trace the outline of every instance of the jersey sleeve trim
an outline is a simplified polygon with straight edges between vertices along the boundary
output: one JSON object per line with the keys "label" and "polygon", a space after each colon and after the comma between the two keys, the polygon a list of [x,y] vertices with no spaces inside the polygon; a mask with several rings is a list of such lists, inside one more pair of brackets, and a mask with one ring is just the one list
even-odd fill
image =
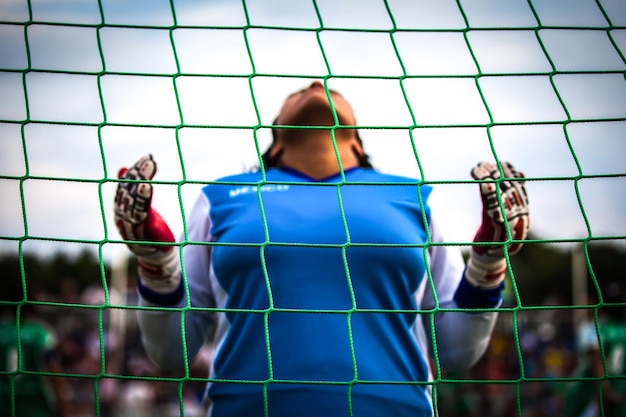
{"label": "jersey sleeve trim", "polygon": [[505,285],[504,281],[497,287],[489,289],[483,289],[474,286],[463,276],[454,295],[454,300],[458,307],[470,309],[493,308],[498,307],[502,300],[502,292],[504,289]]}
{"label": "jersey sleeve trim", "polygon": [[154,291],[150,289],[141,282],[141,279],[137,279],[137,285],[138,291],[142,298],[151,303],[159,305],[171,307],[179,304],[184,297],[184,287],[183,280],[181,279],[178,286],[173,292],[164,294]]}

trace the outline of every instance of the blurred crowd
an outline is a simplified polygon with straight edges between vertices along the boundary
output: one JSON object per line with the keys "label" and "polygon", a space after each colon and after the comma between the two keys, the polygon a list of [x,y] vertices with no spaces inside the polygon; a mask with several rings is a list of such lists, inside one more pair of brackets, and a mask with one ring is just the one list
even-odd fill
{"label": "blurred crowd", "polygon": [[444,380],[450,382],[441,384],[439,395],[439,409],[441,417],[464,416],[500,417],[519,416],[529,417],[564,416],[568,389],[571,384],[562,380],[572,376],[578,364],[580,355],[577,347],[575,330],[572,324],[571,310],[555,309],[557,310],[519,311],[515,313],[501,313],[486,354],[482,358],[471,370],[461,375],[443,375]]}
{"label": "blurred crowd", "polygon": [[572,308],[557,296],[546,297],[544,305],[521,309],[511,307],[500,312],[487,352],[471,370],[461,375],[443,375],[438,391],[440,417],[466,416],[471,417],[600,417],[626,417],[626,361],[624,354],[626,347],[626,320],[623,296],[619,293],[619,301],[614,297],[610,308],[595,308],[592,303],[585,309]]}
{"label": "blurred crowd", "polygon": [[165,372],[154,366],[144,353],[136,323],[136,314],[132,307],[137,305],[136,294],[132,289],[122,296],[112,288],[108,293],[108,304],[131,308],[102,308],[106,300],[102,287],[93,287],[79,292],[73,280],[69,279],[63,282],[62,291],[56,296],[41,294],[37,298],[45,303],[37,305],[38,318],[48,324],[56,337],[57,342],[53,358],[57,361],[62,378],[43,377],[49,385],[56,385],[53,390],[60,417],[90,417],[98,415],[102,417],[161,417],[180,416],[197,417],[205,415],[202,398],[206,383],[209,346],[204,349],[185,375],[185,371],[175,372]]}
{"label": "blurred crowd", "polygon": [[[73,281],[67,279],[60,294],[54,297],[42,295],[41,300],[52,302],[38,306],[39,318],[49,324],[57,337],[56,356],[62,378],[43,377],[56,385],[58,398],[63,405],[62,417],[112,416],[129,417],[187,416],[194,417],[204,416],[202,397],[205,387],[210,347],[206,347],[187,372],[169,373],[157,369],[146,356],[142,347],[132,306],[137,303],[135,291],[130,290],[125,294],[118,294],[112,290],[107,295],[110,305],[127,305],[131,308],[101,308],[106,299],[102,288],[89,288],[79,293]],[[585,357],[577,340],[580,323],[576,323],[573,309],[557,307],[564,304],[559,300],[549,300],[546,306],[530,309],[508,309],[501,312],[487,352],[475,367],[462,374],[435,374],[434,392],[440,417],[464,416],[499,417],[517,416],[536,417],[565,415],[568,400],[577,371],[581,367]]]}

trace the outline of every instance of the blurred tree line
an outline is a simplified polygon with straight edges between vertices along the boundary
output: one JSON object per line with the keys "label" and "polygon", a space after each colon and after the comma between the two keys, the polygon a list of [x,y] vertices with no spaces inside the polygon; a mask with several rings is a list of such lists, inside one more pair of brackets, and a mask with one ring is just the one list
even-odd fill
{"label": "blurred tree line", "polygon": [[[572,280],[574,262],[573,257],[575,245],[560,243],[526,243],[521,252],[510,258],[516,286],[523,306],[540,305],[545,302],[548,297],[555,298],[565,305],[571,304],[574,298]],[[585,246],[579,244],[583,265],[587,265],[585,270],[587,294],[590,303],[596,303],[599,298],[598,290],[602,291],[602,297],[604,301],[615,302],[617,297],[623,298],[624,294],[607,294],[607,288],[617,285],[623,292],[626,281],[626,246],[603,240],[591,240]]]}
{"label": "blurred tree line", "polygon": [[[0,287],[7,293],[14,293],[24,286],[25,280],[29,291],[46,293],[53,296],[59,295],[62,289],[63,281],[70,280],[74,282],[77,290],[81,292],[90,287],[97,286],[103,287],[103,281],[110,285],[112,269],[108,263],[100,260],[97,254],[92,249],[85,249],[79,253],[74,255],[64,252],[58,252],[51,256],[41,256],[35,253],[25,252],[21,254],[15,253],[0,253],[0,270],[2,275]],[[137,265],[134,257],[130,257],[127,271],[128,277],[134,279]],[[5,298],[0,296],[0,300]]]}
{"label": "blurred tree line", "polygon": [[[2,271],[2,288],[16,287],[21,288],[23,276],[31,287],[55,296],[60,293],[62,280],[68,278],[73,279],[80,291],[94,285],[102,286],[103,282],[110,283],[111,275],[111,266],[100,260],[94,251],[86,249],[77,255],[70,255],[59,252],[52,256],[42,257],[32,253],[21,254],[9,253],[0,254],[0,271]],[[530,242],[525,245],[523,250],[511,259],[514,281],[523,306],[542,305],[548,296],[555,297],[564,304],[572,304],[572,244],[556,243],[540,243]],[[597,299],[596,284],[603,292],[612,282],[623,286],[626,281],[626,245],[618,245],[609,241],[596,240],[588,242],[585,257],[587,268],[587,288],[592,299]],[[136,262],[132,256],[128,263],[129,280],[135,280]]]}

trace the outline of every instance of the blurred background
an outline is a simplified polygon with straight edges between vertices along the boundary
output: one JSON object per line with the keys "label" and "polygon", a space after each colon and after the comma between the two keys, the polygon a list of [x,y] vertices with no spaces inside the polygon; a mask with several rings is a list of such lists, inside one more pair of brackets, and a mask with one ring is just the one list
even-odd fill
{"label": "blurred background", "polygon": [[[531,242],[512,260],[505,307],[488,354],[472,372],[438,385],[440,415],[516,416],[522,406],[525,416],[561,415],[570,383],[546,378],[570,378],[582,361],[576,333],[586,320],[596,321],[607,307],[622,306],[626,248],[626,79],[626,4],[621,0],[384,0],[173,0],[1,0],[0,7],[0,257],[3,288],[30,286],[26,300],[37,307],[57,334],[59,353],[75,403],[86,404],[67,415],[93,415],[96,402],[102,415],[125,415],[199,413],[206,356],[192,370],[201,381],[160,373],[145,359],[134,324],[134,266],[112,222],[112,204],[118,169],[151,152],[159,166],[153,203],[180,236],[185,217],[203,184],[258,166],[258,156],[270,144],[270,127],[286,95],[319,79],[343,94],[354,107],[364,145],[377,170],[419,179],[434,186],[431,204],[450,242],[466,246],[481,221],[478,187],[470,182],[469,170],[481,160],[507,159],[526,175],[532,215]],[[467,379],[504,380],[498,384],[463,382]],[[108,378],[103,372],[142,378]],[[452,403],[467,410],[447,410]]]}

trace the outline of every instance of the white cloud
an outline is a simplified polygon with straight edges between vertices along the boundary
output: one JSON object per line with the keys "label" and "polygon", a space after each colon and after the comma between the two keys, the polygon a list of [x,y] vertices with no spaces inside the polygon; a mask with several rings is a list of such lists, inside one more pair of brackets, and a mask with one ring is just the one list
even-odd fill
{"label": "white cloud", "polygon": [[134,0],[130,2],[126,0],[99,0],[102,6],[104,17],[104,21],[109,24],[128,25],[151,26],[169,26],[173,24],[172,8],[171,3],[167,0]]}
{"label": "white cloud", "polygon": [[230,78],[191,76],[183,76],[176,79],[177,90],[184,121],[186,125],[244,126],[253,126],[258,124],[248,80],[244,78]]}
{"label": "white cloud", "polygon": [[106,75],[100,78],[100,85],[105,107],[107,122],[111,123],[132,124],[150,124],[170,126],[179,125],[180,119],[172,78],[159,76],[110,75]]}
{"label": "white cloud", "polygon": [[465,28],[466,26],[463,16],[458,7],[458,3],[454,0],[418,0],[414,1],[396,0],[388,0],[388,4],[392,13],[396,27],[403,29],[420,28],[431,29],[435,28],[460,29]]}
{"label": "white cloud", "polygon": [[463,75],[476,73],[477,69],[464,37],[462,33],[452,32],[394,32],[393,37],[401,61],[407,74],[412,75]]}
{"label": "white cloud", "polygon": [[205,75],[218,74],[247,75],[252,73],[252,68],[243,33],[241,30],[231,30],[185,28],[173,30],[174,43],[181,72],[187,74],[200,74]]}
{"label": "white cloud", "polygon": [[102,70],[103,66],[98,49],[97,30],[91,27],[73,27],[36,24],[29,26],[27,31],[29,51],[31,59],[31,65],[32,69],[88,72],[98,72]]}
{"label": "white cloud", "polygon": [[534,27],[537,23],[532,11],[527,0],[510,0],[506,1],[494,0],[474,0],[476,1],[462,2],[461,5],[466,15],[470,27],[495,27],[499,28],[506,27]]}
{"label": "white cloud", "polygon": [[516,122],[535,122],[562,121],[566,120],[566,115],[548,76],[523,76],[488,76],[479,78],[479,83],[492,116],[495,122],[505,123]]}
{"label": "white cloud", "polygon": [[28,96],[28,101],[30,116],[33,120],[42,121],[71,122],[98,123],[103,121],[102,108],[99,93],[98,80],[96,76],[79,74],[65,74],[35,72],[27,74],[25,83]]}
{"label": "white cloud", "polygon": [[250,53],[257,73],[266,74],[288,74],[298,76],[312,76],[323,77],[328,74],[320,46],[315,32],[297,32],[285,30],[251,29],[246,32],[247,37],[250,48]]}
{"label": "white cloud", "polygon": [[97,183],[90,182],[29,179],[23,182],[25,216],[28,235],[39,238],[82,239],[92,239],[97,241],[103,238],[104,234],[103,215],[101,209],[99,188]]}
{"label": "white cloud", "polygon": [[538,14],[542,24],[548,26],[594,26],[605,27],[607,22],[598,6],[598,3],[594,0],[535,0],[533,5]]}
{"label": "white cloud", "polygon": [[4,237],[8,237],[19,238],[25,234],[22,211],[22,201],[20,193],[20,184],[19,180],[0,180],[0,225],[2,225],[0,234]]}
{"label": "white cloud", "polygon": [[573,123],[567,124],[567,133],[583,175],[623,175],[626,171],[626,141],[624,141],[624,132],[626,132],[626,121],[613,122]]}
{"label": "white cloud", "polygon": [[5,176],[22,176],[26,174],[26,169],[24,155],[24,149],[23,145],[20,125],[16,123],[0,123],[0,175]]}
{"label": "white cloud", "polygon": [[108,27],[99,31],[101,46],[107,71],[114,72],[125,72],[159,74],[172,74],[177,72],[172,43],[170,39],[170,31],[166,29],[126,28],[112,28]]}
{"label": "white cloud", "polygon": [[490,123],[489,117],[474,78],[418,78],[406,80],[404,84],[406,88],[408,98],[416,120],[417,124],[421,126],[444,125],[477,125]]}
{"label": "white cloud", "polygon": [[370,29],[383,29],[387,30],[393,27],[389,14],[385,6],[384,2],[377,0],[348,0],[344,1],[326,0],[318,0],[317,4],[324,27],[339,28]]}
{"label": "white cloud", "polygon": [[550,29],[538,31],[541,39],[546,48],[547,52],[557,68],[564,71],[599,71],[624,70],[626,65],[611,42],[607,32],[603,30],[558,30]]}
{"label": "white cloud", "polygon": [[174,5],[176,14],[177,24],[184,26],[211,26],[234,27],[241,27],[247,24],[244,10],[242,2],[234,2],[226,0],[217,0],[209,2],[205,0],[175,0]]}
{"label": "white cloud", "polygon": [[403,72],[392,44],[390,36],[386,33],[328,31],[320,33],[320,37],[326,57],[329,63],[330,71],[333,75],[372,76],[402,76]]}
{"label": "white cloud", "polygon": [[467,37],[477,61],[479,62],[481,73],[485,74],[502,73],[549,73],[552,68],[541,46],[534,30],[510,30],[506,31],[480,30],[468,32]]}
{"label": "white cloud", "polygon": [[2,91],[2,96],[0,99],[0,120],[13,120],[18,121],[26,119],[26,110],[23,77],[20,73],[0,73],[0,91]]}
{"label": "white cloud", "polygon": [[18,25],[0,25],[0,39],[3,39],[0,43],[0,68],[5,69],[24,69],[28,65],[24,32],[23,28]]}
{"label": "white cloud", "polygon": [[32,12],[32,16],[34,21],[60,22],[76,24],[97,24],[101,22],[101,18],[97,0],[33,0],[29,1]]}
{"label": "white cloud", "polygon": [[554,83],[561,96],[570,115],[575,120],[582,120],[626,118],[626,83],[623,74],[604,73],[606,74],[561,74],[554,77]]}
{"label": "white cloud", "polygon": [[279,0],[247,0],[246,7],[251,25],[268,26],[273,26],[299,28],[314,28],[319,27],[319,22],[313,2],[307,1]]}

